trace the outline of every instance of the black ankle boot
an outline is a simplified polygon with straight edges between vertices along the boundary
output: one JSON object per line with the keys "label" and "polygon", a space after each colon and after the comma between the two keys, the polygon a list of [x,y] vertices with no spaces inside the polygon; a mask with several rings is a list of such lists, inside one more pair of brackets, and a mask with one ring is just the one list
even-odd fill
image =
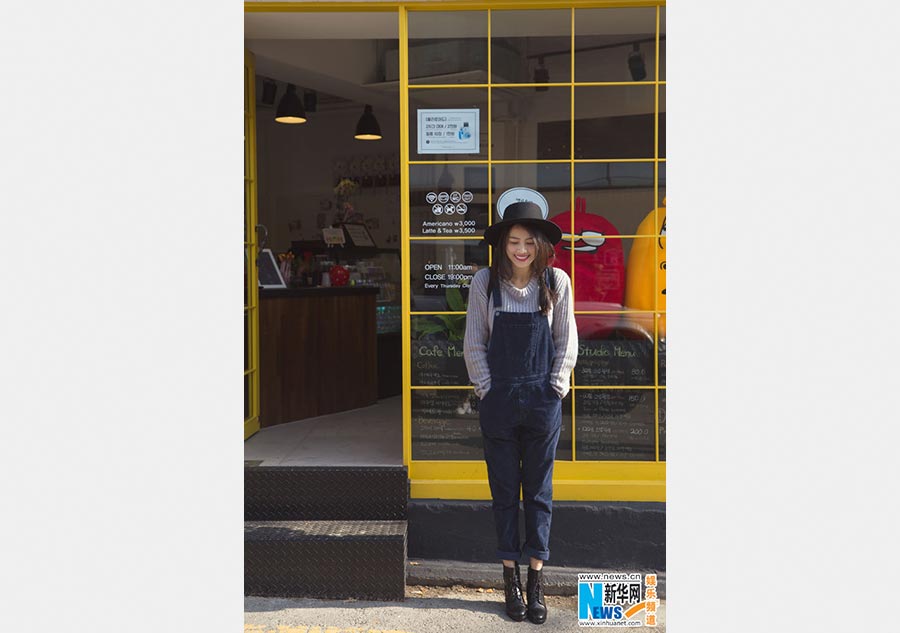
{"label": "black ankle boot", "polygon": [[506,612],[513,621],[521,621],[525,619],[526,615],[526,607],[523,598],[518,562],[514,567],[503,567]]}
{"label": "black ankle boot", "polygon": [[541,624],[545,622],[547,615],[547,610],[544,598],[542,575],[542,570],[535,570],[529,567],[527,581],[527,614],[529,619],[536,624]]}

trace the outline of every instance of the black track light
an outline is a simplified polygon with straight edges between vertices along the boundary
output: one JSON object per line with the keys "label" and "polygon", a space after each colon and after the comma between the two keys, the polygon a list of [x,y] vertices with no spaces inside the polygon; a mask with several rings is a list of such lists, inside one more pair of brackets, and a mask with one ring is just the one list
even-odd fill
{"label": "black track light", "polygon": [[304,91],[303,100],[303,105],[306,112],[316,112],[317,108],[317,93],[314,91],[310,91],[306,90],[308,91]]}
{"label": "black track light", "polygon": [[356,127],[355,138],[361,140],[380,140],[382,137],[380,127],[372,111],[372,106],[366,103],[364,111]]}
{"label": "black track light", "polygon": [[[538,66],[535,68],[533,81],[535,83],[549,83],[549,71],[544,66],[544,57],[540,56],[538,59]],[[548,87],[544,86],[542,87],[535,87],[535,91],[547,91]]]}
{"label": "black track light", "polygon": [[288,84],[286,93],[279,103],[276,114],[275,120],[280,123],[297,124],[305,123],[307,119],[302,103],[296,93],[296,88],[294,84]]}
{"label": "black track light", "polygon": [[638,82],[646,78],[646,69],[643,55],[640,51],[638,43],[634,43],[632,51],[629,55],[627,63],[633,80]]}
{"label": "black track light", "polygon": [[263,89],[261,101],[264,105],[270,106],[274,105],[277,92],[277,84],[272,80],[264,78],[263,81]]}

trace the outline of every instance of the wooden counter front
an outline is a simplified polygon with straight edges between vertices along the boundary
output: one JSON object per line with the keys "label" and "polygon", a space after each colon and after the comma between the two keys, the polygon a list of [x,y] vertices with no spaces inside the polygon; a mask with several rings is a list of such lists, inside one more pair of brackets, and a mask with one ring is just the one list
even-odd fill
{"label": "wooden counter front", "polygon": [[376,326],[376,288],[302,288],[298,289],[259,289],[260,383],[260,426],[264,427],[375,404],[378,396]]}

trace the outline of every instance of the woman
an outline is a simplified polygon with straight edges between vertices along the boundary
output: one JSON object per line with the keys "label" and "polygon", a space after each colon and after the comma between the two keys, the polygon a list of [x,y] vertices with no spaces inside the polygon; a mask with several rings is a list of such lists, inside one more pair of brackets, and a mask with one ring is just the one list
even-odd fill
{"label": "woman", "polygon": [[[561,424],[561,401],[569,390],[570,374],[577,357],[577,336],[569,278],[564,271],[551,267],[555,245],[561,238],[561,229],[545,219],[546,213],[534,202],[511,203],[502,214],[502,220],[485,230],[485,240],[493,247],[493,264],[475,274],[469,293],[464,351],[468,373],[480,400],[479,411],[498,545],[496,556],[503,561],[506,612],[515,622],[528,618],[538,625],[548,616],[542,588],[542,565],[549,557],[548,545],[552,512],[552,471]],[[518,560],[524,552],[530,559],[526,589],[527,607],[523,599]],[[520,547],[518,516],[520,485],[523,493],[526,532],[524,547]]]}

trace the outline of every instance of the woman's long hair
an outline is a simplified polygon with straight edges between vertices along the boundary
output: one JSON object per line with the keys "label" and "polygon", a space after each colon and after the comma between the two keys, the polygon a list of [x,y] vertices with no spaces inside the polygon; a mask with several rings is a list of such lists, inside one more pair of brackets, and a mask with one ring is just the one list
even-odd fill
{"label": "woman's long hair", "polygon": [[[488,289],[488,300],[492,289],[499,288],[500,279],[510,281],[513,273],[512,264],[507,255],[507,243],[510,231],[515,226],[521,226],[535,239],[536,254],[531,266],[531,275],[537,277],[539,288],[539,304],[541,313],[546,315],[558,299],[555,288],[549,288],[546,283],[545,274],[546,269],[551,266],[555,256],[554,247],[542,232],[526,224],[512,224],[503,228],[498,239],[498,245],[494,249],[494,255],[490,270],[490,277]],[[550,279],[555,280],[553,275]]]}

